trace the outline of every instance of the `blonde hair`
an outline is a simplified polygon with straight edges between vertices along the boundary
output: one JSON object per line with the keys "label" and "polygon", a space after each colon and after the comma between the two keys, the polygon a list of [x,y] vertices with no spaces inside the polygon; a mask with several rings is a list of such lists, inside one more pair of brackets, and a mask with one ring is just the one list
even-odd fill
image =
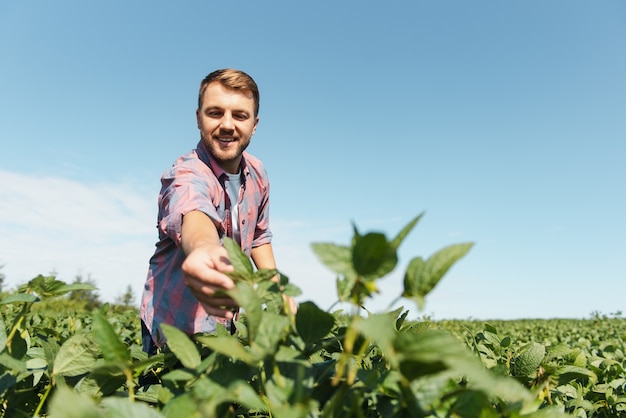
{"label": "blonde hair", "polygon": [[198,109],[202,109],[202,102],[204,93],[208,85],[213,82],[220,82],[225,87],[230,89],[250,92],[253,96],[255,107],[255,116],[258,116],[260,97],[258,87],[256,83],[250,75],[242,71],[234,69],[221,69],[212,72],[203,79],[200,85],[198,100]]}

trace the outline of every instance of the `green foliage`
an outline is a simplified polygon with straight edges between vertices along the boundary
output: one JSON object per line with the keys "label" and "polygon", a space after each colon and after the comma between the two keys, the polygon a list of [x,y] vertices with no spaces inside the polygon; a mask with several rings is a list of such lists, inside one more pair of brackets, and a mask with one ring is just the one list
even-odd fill
{"label": "green foliage", "polygon": [[[407,309],[363,315],[324,311],[312,302],[303,302],[296,313],[290,311],[283,295],[297,295],[299,290],[276,270],[256,270],[234,242],[224,240],[234,266],[235,288],[227,292],[243,308],[233,335],[220,324],[215,333],[190,336],[171,326],[161,325],[167,344],[152,358],[141,351],[140,328],[136,310],[104,306],[92,310],[76,310],[73,315],[36,308],[89,284],[66,285],[52,277],[39,276],[0,300],[0,416],[101,417],[470,417],[561,417],[569,413],[590,417],[620,416],[626,408],[624,364],[623,320],[619,318],[595,318],[590,328],[574,322],[557,331],[553,322],[520,322],[483,324],[467,321],[408,321]],[[416,217],[390,241],[380,232],[360,233],[355,226],[351,245],[313,244],[313,249],[323,263],[337,273],[338,300],[354,304],[356,313],[377,291],[377,281],[394,270],[398,262],[397,249],[422,216]],[[419,256],[410,261],[404,276],[402,296],[422,308],[427,295],[457,261],[470,251],[471,243],[448,246],[424,260]]]}
{"label": "green foliage", "polygon": [[[460,337],[464,337],[468,343],[481,358],[485,366],[501,374],[513,376],[531,390],[543,404],[552,405],[576,416],[597,417],[617,417],[626,415],[626,376],[624,372],[625,352],[624,339],[626,321],[621,318],[605,318],[601,321],[595,320],[522,320],[503,322],[496,324],[478,324],[474,322],[464,322],[462,331],[457,320],[443,325]],[[497,329],[505,329],[509,335],[501,337]],[[483,330],[475,333],[482,326]]]}

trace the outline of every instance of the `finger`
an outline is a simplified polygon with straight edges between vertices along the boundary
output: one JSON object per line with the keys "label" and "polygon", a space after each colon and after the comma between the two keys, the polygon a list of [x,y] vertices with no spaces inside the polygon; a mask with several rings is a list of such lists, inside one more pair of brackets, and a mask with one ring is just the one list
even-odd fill
{"label": "finger", "polygon": [[205,311],[209,315],[218,316],[224,318],[231,319],[235,319],[235,315],[239,308],[238,306],[217,306],[211,303],[206,303],[201,301],[200,304]]}
{"label": "finger", "polygon": [[224,289],[220,288],[216,288],[206,285],[201,285],[198,287],[194,287],[193,285],[189,287],[193,295],[202,303],[216,307],[234,308],[239,306],[238,305],[235,300],[224,293]]}
{"label": "finger", "polygon": [[219,298],[224,299],[228,297],[224,295],[224,289],[220,287],[209,285],[197,280],[189,279],[191,280],[186,281],[187,286],[195,297],[199,300],[203,301],[207,301],[212,300]]}
{"label": "finger", "polygon": [[201,303],[212,306],[218,308],[226,309],[230,309],[237,308],[238,304],[232,298],[224,297],[209,297],[202,295],[196,297]]}
{"label": "finger", "polygon": [[208,315],[230,319],[234,319],[234,309],[226,309],[217,307],[201,302],[201,305]]}
{"label": "finger", "polygon": [[198,275],[184,274],[184,280],[186,285],[200,293],[212,296],[217,292],[218,292],[230,289],[234,287],[234,282],[225,274],[213,270],[206,274]]}
{"label": "finger", "polygon": [[217,270],[221,272],[230,272],[235,270],[224,248],[224,253],[219,255],[214,258],[215,268]]}

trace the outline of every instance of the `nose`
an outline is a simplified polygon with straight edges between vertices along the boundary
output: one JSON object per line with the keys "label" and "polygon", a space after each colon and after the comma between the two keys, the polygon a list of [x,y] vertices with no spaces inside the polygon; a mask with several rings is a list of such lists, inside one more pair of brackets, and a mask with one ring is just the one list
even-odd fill
{"label": "nose", "polygon": [[220,127],[225,130],[234,130],[234,120],[231,113],[227,112],[225,112],[222,118],[221,122]]}

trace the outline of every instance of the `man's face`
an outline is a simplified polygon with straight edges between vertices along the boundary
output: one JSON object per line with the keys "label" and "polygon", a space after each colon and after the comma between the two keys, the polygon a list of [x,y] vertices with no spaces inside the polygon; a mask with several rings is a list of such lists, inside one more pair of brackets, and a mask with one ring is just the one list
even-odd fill
{"label": "man's face", "polygon": [[214,82],[208,85],[203,95],[202,108],[196,111],[197,123],[203,141],[221,168],[230,173],[238,173],[242,154],[249,144],[258,123],[258,118],[254,114],[255,105],[252,93],[228,89],[218,82]]}

